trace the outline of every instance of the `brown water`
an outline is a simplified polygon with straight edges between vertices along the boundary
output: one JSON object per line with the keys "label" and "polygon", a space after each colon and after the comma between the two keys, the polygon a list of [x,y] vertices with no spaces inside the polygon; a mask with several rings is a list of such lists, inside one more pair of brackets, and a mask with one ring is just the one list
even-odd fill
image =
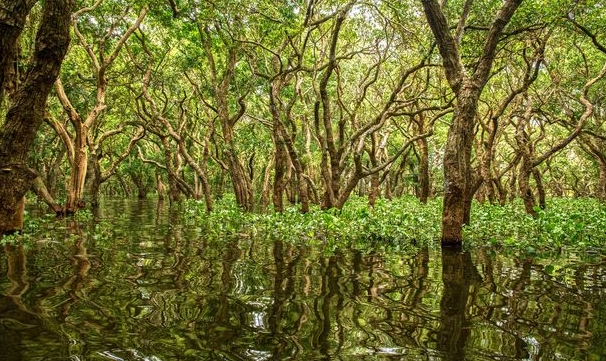
{"label": "brown water", "polygon": [[555,258],[506,256],[484,248],[466,252],[445,252],[423,248],[407,254],[393,251],[338,249],[330,254],[318,248],[292,242],[227,239],[210,241],[199,229],[178,224],[178,216],[149,202],[108,202],[101,216],[113,229],[109,239],[100,228],[95,232],[75,222],[52,221],[35,241],[2,247],[0,254],[0,360],[431,360],[606,360],[606,263],[602,256],[570,255]]}

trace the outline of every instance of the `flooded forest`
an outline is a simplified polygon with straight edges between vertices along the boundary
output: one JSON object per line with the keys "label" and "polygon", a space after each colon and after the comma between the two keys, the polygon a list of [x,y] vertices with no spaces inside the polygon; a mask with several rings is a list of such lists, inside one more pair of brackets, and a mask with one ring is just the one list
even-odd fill
{"label": "flooded forest", "polygon": [[214,0],[0,0],[0,360],[600,360],[606,358],[606,172],[606,4],[605,0]]}

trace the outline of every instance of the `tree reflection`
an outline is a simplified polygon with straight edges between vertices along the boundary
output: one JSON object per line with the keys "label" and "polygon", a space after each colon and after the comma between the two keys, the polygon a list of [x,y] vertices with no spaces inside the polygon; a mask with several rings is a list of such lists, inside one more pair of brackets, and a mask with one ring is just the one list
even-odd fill
{"label": "tree reflection", "polygon": [[22,333],[27,332],[32,336],[39,332],[38,328],[40,321],[38,317],[28,309],[27,305],[23,301],[22,297],[27,291],[29,287],[29,283],[27,279],[27,259],[22,244],[15,245],[7,244],[3,247],[6,255],[6,276],[10,283],[5,295],[0,296],[0,359],[8,361],[17,360],[21,360],[22,338]]}
{"label": "tree reflection", "polygon": [[[524,359],[603,359],[606,355],[606,259],[597,257],[587,260],[542,258],[537,255],[513,256],[487,248],[465,252],[449,249],[441,251],[426,247],[406,253],[389,249],[352,249],[345,246],[330,251],[298,242],[237,238],[216,240],[179,226],[165,227],[163,222],[179,222],[178,213],[154,216],[155,203],[144,220],[109,241],[88,236],[86,228],[61,230],[63,238],[35,242],[27,247],[6,245],[0,250],[0,360],[49,359],[58,355],[95,359],[102,355],[127,359],[205,359],[241,360],[330,359],[423,359],[446,360],[485,359],[519,360]],[[144,227],[160,221],[160,227]],[[138,218],[134,212],[128,223]]]}
{"label": "tree reflection", "polygon": [[439,351],[443,352],[448,360],[465,360],[466,347],[471,331],[472,324],[469,318],[469,307],[470,293],[473,287],[478,284],[481,278],[476,269],[468,252],[464,252],[457,248],[445,247],[442,250],[442,270],[443,292],[440,304],[440,326],[437,337],[437,347]]}
{"label": "tree reflection", "polygon": [[[317,338],[314,342],[313,347],[318,349],[323,360],[330,360],[332,352],[338,351],[343,346],[343,328],[340,321],[340,312],[343,308],[343,296],[339,289],[339,281],[342,275],[342,271],[338,264],[339,257],[335,255],[321,261],[320,265],[322,269],[321,278],[321,296],[314,300],[314,310],[320,329]],[[333,345],[330,338],[335,336],[337,344]],[[333,329],[332,322],[333,318],[336,331]],[[337,335],[332,335],[334,331]]]}

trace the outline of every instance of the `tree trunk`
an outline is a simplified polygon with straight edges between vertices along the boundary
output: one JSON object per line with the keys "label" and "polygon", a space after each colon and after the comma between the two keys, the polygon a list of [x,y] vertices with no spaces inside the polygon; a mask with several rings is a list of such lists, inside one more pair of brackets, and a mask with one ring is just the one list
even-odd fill
{"label": "tree trunk", "polygon": [[263,180],[263,184],[260,199],[260,204],[259,204],[261,211],[266,211],[269,203],[269,195],[270,187],[271,171],[274,164],[274,160],[272,156],[272,159],[268,161],[268,163],[265,168]]}
{"label": "tree trunk", "polygon": [[606,152],[605,154],[606,146],[606,142],[598,137],[592,138],[582,136],[578,139],[582,150],[586,152],[598,165],[598,179],[594,195],[602,202],[606,201]]}
{"label": "tree trunk", "polygon": [[102,182],[102,173],[100,163],[100,158],[96,152],[90,153],[90,160],[89,158],[90,165],[88,168],[88,175],[86,176],[87,188],[88,186],[87,194],[88,192],[90,206],[94,208],[98,207],[99,203],[100,189]]}
{"label": "tree trunk", "polygon": [[293,176],[292,168],[293,167],[289,166],[286,179],[287,179],[286,187],[285,190],[286,196],[290,204],[291,205],[295,205],[297,203],[298,191],[296,180]]}
{"label": "tree trunk", "polygon": [[371,207],[374,207],[375,204],[377,199],[379,198],[380,194],[379,185],[380,187],[380,179],[378,171],[377,173],[372,174],[370,177],[370,190],[368,196],[368,202]]}
{"label": "tree trunk", "polygon": [[541,172],[536,168],[534,168],[532,172],[533,177],[535,181],[535,183],[537,190],[538,204],[541,209],[545,209],[546,207],[546,193],[542,180]]}
{"label": "tree trunk", "polygon": [[171,204],[175,203],[180,201],[181,195],[178,184],[178,177],[177,173],[173,164],[172,154],[169,141],[167,136],[161,137],[161,141],[163,145],[164,155],[165,156],[169,193],[169,200]]}
{"label": "tree trunk", "polygon": [[305,167],[295,147],[293,138],[285,131],[283,123],[281,124],[282,138],[287,151],[288,151],[288,156],[296,174],[296,183],[299,196],[299,200],[301,204],[301,212],[306,214],[309,210],[309,190],[308,179],[310,179],[305,172]]}
{"label": "tree trunk", "polygon": [[454,245],[462,243],[462,232],[463,226],[469,223],[470,218],[471,204],[473,197],[473,175],[471,165],[471,154],[474,136],[474,122],[479,96],[479,88],[465,87],[459,93],[455,109],[453,122],[449,129],[448,133],[443,162],[445,182],[442,221],[442,245]]}
{"label": "tree trunk", "polygon": [[508,200],[509,202],[513,202],[517,197],[519,192],[516,190],[520,187],[516,187],[518,183],[518,174],[516,171],[517,164],[512,170],[511,175],[508,181],[508,189],[509,187],[508,196]]}
{"label": "tree trunk", "polygon": [[[26,199],[24,195],[17,203],[17,210],[14,214],[12,218],[7,222],[5,234],[20,233],[22,232],[24,223],[24,211]],[[0,236],[1,238],[1,233]]]}
{"label": "tree trunk", "polygon": [[285,147],[284,140],[279,129],[280,125],[274,122],[274,129],[273,134],[275,150],[274,151],[274,160],[275,158],[274,169],[273,196],[272,198],[275,212],[283,212],[284,208],[283,201],[283,196],[287,182],[286,175],[288,167],[288,154]]}
{"label": "tree trunk", "polygon": [[233,187],[236,198],[237,204],[245,210],[248,211],[252,211],[254,207],[254,201],[251,183],[242,164],[232,149],[226,151],[226,158]]}
{"label": "tree trunk", "polygon": [[203,174],[200,178],[201,185],[207,211],[209,212],[213,210],[214,205],[213,204],[212,192],[210,184],[208,180],[207,174],[206,159],[203,159],[203,162],[201,168],[203,170]]}
{"label": "tree trunk", "polygon": [[147,183],[144,179],[143,175],[132,172],[129,172],[129,175],[132,181],[137,189],[137,195],[138,199],[147,199],[148,187]]}
{"label": "tree trunk", "polygon": [[[208,180],[206,163],[208,157],[204,155],[199,163],[191,156],[182,137],[180,136],[171,129],[171,134],[173,138],[178,144],[179,151],[184,157],[189,165],[194,169],[194,173],[200,184],[201,192],[204,197],[206,209],[210,213],[213,209],[213,200],[211,192],[211,188]],[[201,193],[195,190],[195,198],[199,198]],[[166,123],[169,128],[171,123]]]}
{"label": "tree trunk", "polygon": [[[25,165],[29,150],[33,145],[36,133],[43,121],[47,98],[57,77],[69,44],[70,18],[73,4],[72,0],[46,0],[42,9],[42,18],[37,35],[34,55],[23,85],[16,92],[7,113],[5,122],[0,129],[0,198],[2,202],[0,209],[0,234],[14,230],[13,223],[17,213],[22,213],[22,206],[21,202],[25,194],[31,187],[31,183],[37,176]],[[3,9],[8,8],[3,0],[0,4]],[[2,53],[12,50],[1,48]],[[0,38],[4,38],[5,34],[1,33]]]}
{"label": "tree trunk", "polygon": [[491,167],[494,155],[493,148],[493,142],[489,142],[482,139],[477,144],[478,149],[482,146],[482,154],[479,166],[479,170],[482,182],[476,193],[476,199],[482,203],[488,200],[492,204],[496,204],[496,197],[495,190],[496,184]]}
{"label": "tree trunk", "polygon": [[386,199],[391,200],[393,199],[392,186],[391,182],[390,171],[388,170],[386,170],[385,177],[385,188],[384,195]]}
{"label": "tree trunk", "polygon": [[164,198],[166,191],[166,187],[163,182],[162,179],[161,175],[158,173],[156,173],[156,177],[157,189],[158,199],[162,201]]}
{"label": "tree trunk", "polygon": [[497,195],[498,203],[502,206],[506,205],[507,199],[507,191],[504,186],[502,180],[502,176],[500,177],[495,178],[494,183],[495,187],[497,191]]}
{"label": "tree trunk", "polygon": [[63,177],[61,166],[65,160],[66,151],[64,147],[59,147],[58,154],[53,161],[49,164],[47,168],[48,170],[45,175],[43,180],[46,186],[47,186],[48,192],[52,195],[58,194],[59,190],[63,188],[62,182],[58,181]]}
{"label": "tree trunk", "polygon": [[606,202],[606,163],[600,163],[599,168],[599,176],[596,193],[597,198],[602,202]]}
{"label": "tree trunk", "polygon": [[[417,145],[419,150],[419,189],[418,198],[422,203],[426,204],[428,200],[430,190],[429,167],[429,160],[428,143],[427,138],[422,138],[417,141]],[[425,130],[421,128],[420,132],[421,134],[425,132]]]}
{"label": "tree trunk", "polygon": [[530,215],[534,218],[538,218],[538,214],[535,208],[536,204],[532,190],[530,186],[530,177],[532,173],[532,164],[530,164],[530,159],[526,156],[524,156],[521,164],[518,178],[519,190],[520,197],[522,198],[525,208],[526,213]]}
{"label": "tree trunk", "polygon": [[247,211],[252,211],[254,207],[254,200],[251,181],[248,177],[247,173],[235,150],[233,128],[227,115],[223,115],[222,119],[224,119],[222,130],[223,132],[223,138],[225,146],[224,153],[225,162],[227,166],[237,203],[241,208]]}
{"label": "tree trunk", "polygon": [[[131,197],[133,192],[132,191],[131,187],[128,186],[124,179],[120,174],[121,173],[116,173],[115,176],[117,180],[120,187],[113,187],[114,190],[113,195],[120,195],[120,194],[126,197]],[[113,188],[109,188],[110,190]],[[118,190],[119,188],[121,192]]]}
{"label": "tree trunk", "polygon": [[84,207],[84,194],[85,182],[88,169],[88,154],[86,144],[86,133],[85,126],[82,124],[76,131],[76,138],[74,144],[74,158],[71,167],[71,172],[68,184],[67,197],[64,211],[66,215],[73,215],[80,209]]}
{"label": "tree trunk", "polygon": [[222,199],[225,191],[226,183],[226,172],[222,167],[219,171],[219,175],[217,181],[217,183],[215,189],[215,197],[218,199]]}

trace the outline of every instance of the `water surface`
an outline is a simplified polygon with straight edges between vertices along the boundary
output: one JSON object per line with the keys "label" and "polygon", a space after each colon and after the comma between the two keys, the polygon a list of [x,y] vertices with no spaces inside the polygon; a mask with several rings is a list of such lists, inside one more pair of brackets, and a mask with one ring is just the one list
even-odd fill
{"label": "water surface", "polygon": [[106,201],[99,217],[102,223],[96,230],[85,222],[51,221],[35,240],[22,244],[4,245],[0,254],[0,360],[424,360],[606,360],[606,318],[604,300],[606,289],[606,263],[601,255],[517,256],[486,248],[452,253],[422,247],[406,253],[385,249],[352,250],[344,246],[331,251],[292,240],[210,239],[201,228],[181,223],[179,214],[149,201]]}

